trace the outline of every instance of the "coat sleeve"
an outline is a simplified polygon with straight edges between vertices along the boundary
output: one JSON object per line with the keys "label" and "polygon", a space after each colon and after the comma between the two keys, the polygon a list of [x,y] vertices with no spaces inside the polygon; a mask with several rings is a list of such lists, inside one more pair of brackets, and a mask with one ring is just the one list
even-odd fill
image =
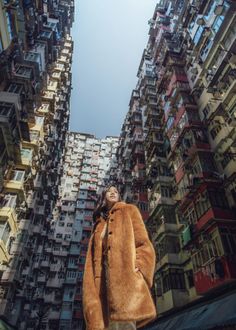
{"label": "coat sleeve", "polygon": [[136,254],[136,266],[141,272],[150,289],[152,287],[155,268],[156,258],[155,251],[153,246],[150,240],[140,212],[136,206],[130,204],[131,210],[131,218],[133,226],[135,242]]}
{"label": "coat sleeve", "polygon": [[100,302],[98,294],[96,288],[94,279],[93,260],[93,233],[89,242],[84,270],[83,279],[83,288],[82,292],[83,302],[83,311],[86,324],[86,330],[104,330],[104,325],[102,319],[102,311]]}

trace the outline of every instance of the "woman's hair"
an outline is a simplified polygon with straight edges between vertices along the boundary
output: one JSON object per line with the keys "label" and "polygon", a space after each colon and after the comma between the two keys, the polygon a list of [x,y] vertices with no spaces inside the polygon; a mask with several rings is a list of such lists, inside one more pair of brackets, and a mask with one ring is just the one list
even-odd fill
{"label": "woman's hair", "polygon": [[98,199],[97,207],[95,209],[93,213],[93,221],[95,222],[97,218],[101,215],[102,212],[106,210],[106,196],[107,190],[108,192],[111,187],[115,187],[117,189],[119,196],[119,201],[121,201],[121,197],[118,190],[116,186],[111,184],[112,185],[107,186],[102,192]]}

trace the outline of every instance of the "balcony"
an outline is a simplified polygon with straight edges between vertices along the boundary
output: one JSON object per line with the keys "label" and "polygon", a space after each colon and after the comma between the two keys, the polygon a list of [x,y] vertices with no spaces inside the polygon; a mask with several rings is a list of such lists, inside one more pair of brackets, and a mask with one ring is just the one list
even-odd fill
{"label": "balcony", "polygon": [[18,228],[17,219],[16,212],[15,214],[15,209],[10,207],[4,207],[0,208],[0,220],[2,224],[4,222],[9,224],[11,231],[11,232],[15,234]]}
{"label": "balcony", "polygon": [[181,265],[184,261],[182,255],[175,253],[167,253],[157,262],[156,271],[159,271],[163,266],[171,264],[177,265]]}
{"label": "balcony", "polygon": [[[17,121],[18,118],[17,114],[21,107],[20,104],[20,99],[18,95],[13,93],[4,92],[0,92],[0,127],[2,127],[4,137],[5,137],[7,144],[10,149],[13,156],[17,156],[13,154],[17,151],[16,144],[17,141],[18,143],[20,138],[19,129],[19,124]],[[19,152],[18,150],[17,158],[14,159],[19,160]]]}
{"label": "balcony", "polygon": [[172,309],[175,309],[184,305],[188,303],[189,301],[189,297],[187,291],[188,290],[180,289],[170,289],[162,294],[162,296],[157,299],[157,311],[158,309],[159,313],[163,313],[168,311]]}
{"label": "balcony", "polygon": [[16,270],[11,270],[7,269],[9,270],[5,270],[2,275],[1,282],[5,283],[9,283],[14,281],[16,278],[15,279],[16,275],[15,277],[16,274]]}
{"label": "balcony", "polygon": [[78,246],[71,245],[70,249],[69,254],[75,255],[79,255],[80,253],[80,247]]}
{"label": "balcony", "polygon": [[76,262],[68,262],[67,268],[68,267],[70,269],[72,269],[77,270],[78,268],[78,261]]}
{"label": "balcony", "polygon": [[61,311],[60,320],[71,320],[72,318],[72,311],[70,310],[63,310]]}
{"label": "balcony", "polygon": [[37,281],[37,282],[44,283],[46,282],[47,278],[45,274],[44,275],[40,274],[39,276],[38,274]]}
{"label": "balcony", "polygon": [[[209,292],[211,289],[216,288],[222,285],[225,285],[230,282],[234,281],[235,277],[235,258],[229,257],[213,258],[206,263],[199,269],[194,273],[194,280],[196,291],[199,295],[203,295]],[[214,269],[214,276],[209,275],[209,273],[205,271],[206,268],[210,269]]]}
{"label": "balcony", "polygon": [[94,202],[86,202],[85,204],[85,208],[88,209],[93,210],[95,206]]}
{"label": "balcony", "polygon": [[45,215],[45,204],[41,205],[38,204],[34,209],[34,213],[40,215]]}
{"label": "balcony", "polygon": [[76,284],[77,282],[77,278],[78,277],[74,278],[67,277],[65,280],[65,284]]}
{"label": "balcony", "polygon": [[31,223],[29,219],[21,219],[19,223],[19,225],[18,225],[20,230],[26,230],[28,233],[31,226]]}
{"label": "balcony", "polygon": [[50,311],[48,315],[48,319],[51,320],[59,320],[60,316],[60,311]]}
{"label": "balcony", "polygon": [[72,205],[63,205],[62,203],[61,210],[64,212],[75,212],[75,205],[74,204]]}
{"label": "balcony", "polygon": [[58,264],[50,264],[50,272],[59,272],[60,271],[62,267],[61,263],[56,263]]}
{"label": "balcony", "polygon": [[18,240],[16,240],[12,242],[10,250],[10,254],[15,256],[18,255],[22,254],[23,255],[27,256],[27,250],[25,248],[25,243],[20,240],[16,239]]}
{"label": "balcony", "polygon": [[41,224],[36,224],[32,226],[32,230],[34,234],[39,234],[40,233],[42,228]]}
{"label": "balcony", "polygon": [[152,214],[158,206],[165,205],[174,205],[175,203],[175,201],[170,197],[164,197],[159,193],[154,193],[154,194],[151,199],[149,203],[149,210],[150,214]]}
{"label": "balcony", "polygon": [[178,234],[178,229],[179,231],[180,226],[176,224],[167,223],[163,223],[159,226],[158,226],[157,230],[156,230],[154,235],[153,236],[154,239],[158,238],[160,236],[166,233]]}
{"label": "balcony", "polygon": [[196,230],[199,231],[203,230],[205,228],[210,226],[208,225],[215,223],[217,220],[221,222],[225,220],[231,220],[231,221],[235,218],[231,210],[229,209],[223,209],[219,207],[212,207],[206,211],[198,220],[197,224],[196,225]]}
{"label": "balcony", "polygon": [[64,279],[52,278],[48,280],[46,285],[47,287],[58,288],[62,287],[63,283],[64,283]]}
{"label": "balcony", "polygon": [[3,315],[9,310],[9,300],[7,299],[1,299],[0,310],[0,314]]}
{"label": "balcony", "polygon": [[47,303],[54,303],[55,301],[55,292],[51,292],[53,293],[47,294],[45,292],[43,299],[44,297],[44,302]]}
{"label": "balcony", "polygon": [[40,267],[39,261],[35,261],[37,262],[34,262],[32,268],[35,269],[39,269]]}
{"label": "balcony", "polygon": [[31,67],[26,66],[22,65],[18,65],[16,68],[14,75],[15,80],[18,81],[26,80],[30,81],[33,77],[33,68]]}
{"label": "balcony", "polygon": [[49,260],[45,260],[41,261],[41,265],[40,263],[41,267],[49,268],[51,265],[51,264]]}
{"label": "balcony", "polygon": [[55,98],[55,92],[50,91],[46,90],[45,90],[42,95],[42,97],[43,101],[50,102],[52,104],[54,102]]}
{"label": "balcony", "polygon": [[50,104],[48,103],[42,103],[40,107],[38,107],[37,112],[38,113],[41,115],[45,115],[49,113],[50,109]]}
{"label": "balcony", "polygon": [[230,156],[232,157],[228,160],[227,164],[224,169],[224,172],[227,177],[228,178],[229,178],[235,173],[236,163],[236,157]]}
{"label": "balcony", "polygon": [[65,257],[69,254],[68,253],[66,250],[61,250],[56,248],[54,248],[52,253],[54,254],[52,255],[58,256]]}

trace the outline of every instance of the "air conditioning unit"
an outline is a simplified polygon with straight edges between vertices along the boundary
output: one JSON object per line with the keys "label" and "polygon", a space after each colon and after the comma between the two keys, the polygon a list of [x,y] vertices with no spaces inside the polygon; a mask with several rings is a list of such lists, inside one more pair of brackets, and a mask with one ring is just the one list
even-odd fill
{"label": "air conditioning unit", "polygon": [[198,25],[204,26],[206,24],[204,18],[203,17],[199,17],[196,22]]}
{"label": "air conditioning unit", "polygon": [[198,73],[198,69],[195,67],[196,68],[191,68],[190,72],[195,75],[199,74]]}
{"label": "air conditioning unit", "polygon": [[230,64],[232,64],[236,65],[236,54],[232,54],[229,60]]}
{"label": "air conditioning unit", "polygon": [[224,6],[223,5],[219,5],[217,6],[216,6],[214,10],[214,14],[218,16],[222,14],[224,9]]}

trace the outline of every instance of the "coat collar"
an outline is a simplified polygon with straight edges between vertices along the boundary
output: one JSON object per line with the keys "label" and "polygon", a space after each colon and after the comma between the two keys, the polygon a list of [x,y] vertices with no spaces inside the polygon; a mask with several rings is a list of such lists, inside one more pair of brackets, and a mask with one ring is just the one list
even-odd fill
{"label": "coat collar", "polygon": [[[125,202],[119,202],[115,203],[111,209],[110,208],[109,215],[114,213],[114,212],[123,208],[127,205]],[[102,219],[101,215],[100,217],[96,219],[96,222],[100,222]]]}
{"label": "coat collar", "polygon": [[125,202],[118,202],[116,203],[115,203],[109,212],[109,215],[110,213],[123,208],[127,205]]}

